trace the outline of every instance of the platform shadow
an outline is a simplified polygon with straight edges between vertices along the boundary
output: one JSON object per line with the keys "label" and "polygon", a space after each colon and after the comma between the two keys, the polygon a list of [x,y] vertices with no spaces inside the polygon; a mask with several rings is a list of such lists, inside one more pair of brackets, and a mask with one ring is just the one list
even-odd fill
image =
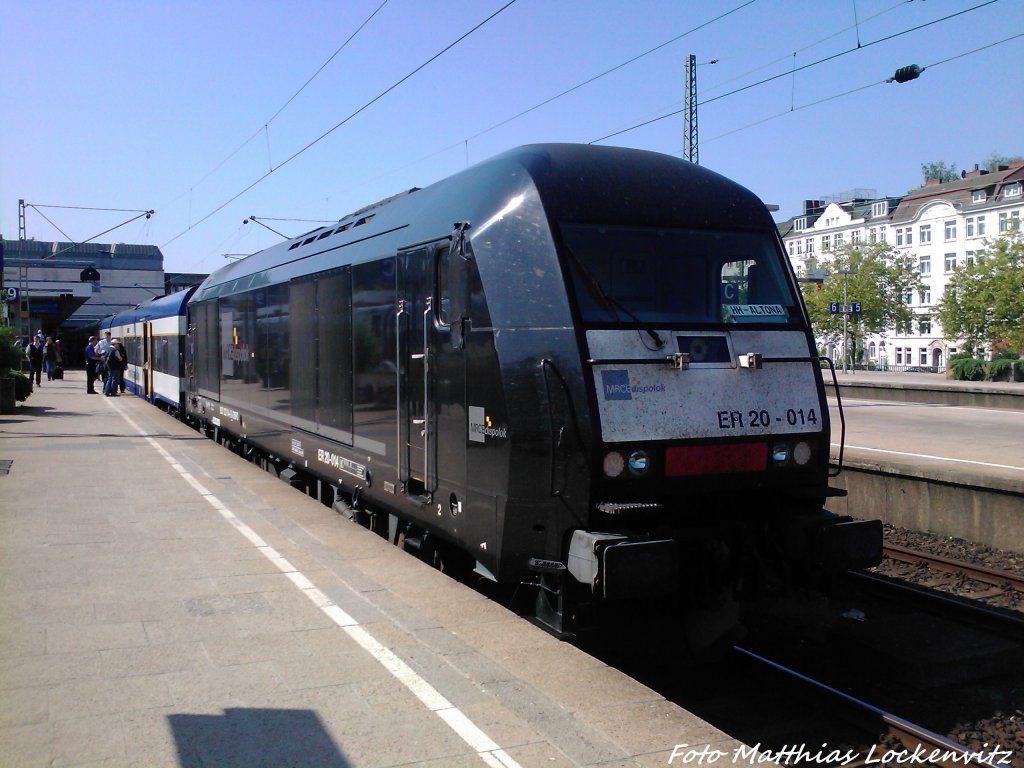
{"label": "platform shadow", "polygon": [[178,714],[168,716],[182,768],[252,768],[284,766],[291,768],[347,768],[351,766],[325,729],[316,713],[311,710],[244,708],[229,708],[221,715],[200,715]]}

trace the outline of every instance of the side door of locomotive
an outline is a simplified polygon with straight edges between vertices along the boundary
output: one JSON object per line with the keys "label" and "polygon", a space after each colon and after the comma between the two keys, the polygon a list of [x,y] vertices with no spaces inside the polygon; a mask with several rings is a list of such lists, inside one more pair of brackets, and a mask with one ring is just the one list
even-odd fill
{"label": "side door of locomotive", "polygon": [[[453,332],[453,312],[458,310],[452,300],[449,240],[399,252],[396,319],[396,363],[399,386],[397,407],[398,411],[399,478],[407,495],[433,505],[433,514],[444,518],[457,514],[460,494],[466,483],[465,354],[459,331]],[[439,490],[447,491],[442,498],[436,494]],[[446,527],[450,527],[450,520],[440,521]]]}

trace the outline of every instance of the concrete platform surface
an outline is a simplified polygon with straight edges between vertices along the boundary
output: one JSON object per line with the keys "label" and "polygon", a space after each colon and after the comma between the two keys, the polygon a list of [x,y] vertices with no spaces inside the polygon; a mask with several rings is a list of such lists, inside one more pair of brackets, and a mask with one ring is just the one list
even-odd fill
{"label": "concrete platform surface", "polygon": [[34,766],[319,766],[665,766],[675,745],[733,750],[740,744],[636,682],[414,559],[138,399],[85,394],[84,374],[73,371],[61,382],[46,382],[11,416],[0,416],[0,766]]}

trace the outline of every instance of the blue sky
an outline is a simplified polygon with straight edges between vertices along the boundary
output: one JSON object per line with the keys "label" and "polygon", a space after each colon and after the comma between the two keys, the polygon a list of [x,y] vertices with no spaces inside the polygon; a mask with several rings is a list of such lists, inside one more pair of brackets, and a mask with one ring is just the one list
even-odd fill
{"label": "blue sky", "polygon": [[[0,35],[3,116],[0,120],[0,234],[17,238],[19,197],[31,204],[156,210],[154,218],[134,221],[97,241],[150,243],[162,247],[167,271],[212,271],[225,264],[224,253],[249,253],[279,242],[279,236],[244,220],[251,214],[290,237],[317,224],[273,219],[335,220],[356,209],[410,187],[422,187],[513,146],[544,141],[588,142],[683,108],[683,58],[697,56],[701,164],[736,180],[779,208],[779,219],[799,212],[802,200],[862,186],[895,196],[920,184],[920,163],[941,160],[967,169],[994,153],[1024,155],[1024,36],[993,44],[1024,32],[1023,0],[874,0],[517,0],[502,11],[508,0],[315,0],[277,3],[227,0],[63,2],[5,2]],[[29,208],[26,229],[36,239],[85,240],[134,216],[130,213]],[[682,155],[682,115],[675,115],[601,142]],[[343,121],[498,10],[493,19],[353,117]],[[500,123],[664,43],[663,47],[516,119]],[[918,80],[902,84],[881,82],[909,63],[928,67]],[[282,111],[282,107],[354,33],[354,37]],[[780,74],[771,82],[729,93]],[[928,23],[975,7],[951,20]],[[306,151],[295,154],[344,121]]]}

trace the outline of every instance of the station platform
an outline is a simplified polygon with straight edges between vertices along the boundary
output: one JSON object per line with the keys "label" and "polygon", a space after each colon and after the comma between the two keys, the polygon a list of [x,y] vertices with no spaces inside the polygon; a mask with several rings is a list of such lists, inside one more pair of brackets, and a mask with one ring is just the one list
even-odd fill
{"label": "station platform", "polygon": [[[855,372],[837,374],[846,424],[841,474],[831,484],[848,491],[850,495],[829,501],[829,510],[862,518],[877,518],[901,527],[964,539],[1000,549],[1024,552],[1024,414],[1024,382],[967,382],[952,380],[933,373]],[[838,466],[840,422],[835,398],[831,398],[832,464]]]}
{"label": "station platform", "polygon": [[287,766],[291,767],[461,766],[666,766],[676,745],[732,751],[739,743],[631,679],[413,558],[138,399],[85,394],[84,372],[70,370],[63,381],[45,382],[0,422],[0,766]]}
{"label": "station platform", "polygon": [[[959,381],[938,373],[847,370],[837,369],[837,378],[842,396],[883,399],[888,401],[909,402],[1016,410],[1024,410],[1024,382]],[[826,383],[831,384],[829,373],[824,372]]]}

